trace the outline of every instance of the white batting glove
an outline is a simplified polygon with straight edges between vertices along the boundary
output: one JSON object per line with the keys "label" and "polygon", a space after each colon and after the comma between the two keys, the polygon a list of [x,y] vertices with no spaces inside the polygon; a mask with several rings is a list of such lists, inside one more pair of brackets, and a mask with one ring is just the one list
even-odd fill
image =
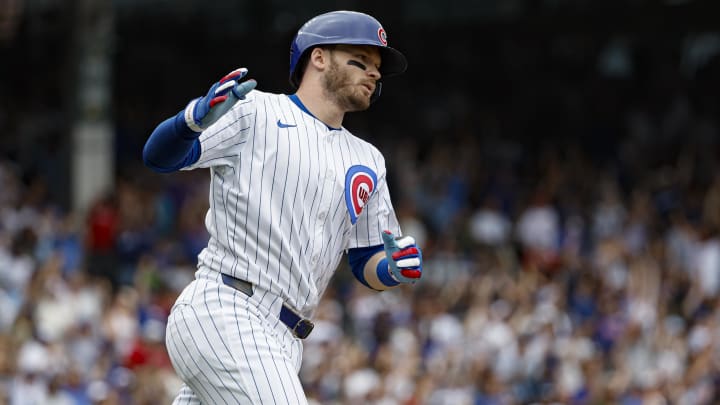
{"label": "white batting glove", "polygon": [[239,68],[229,73],[211,87],[206,96],[191,101],[186,107],[184,111],[185,124],[194,132],[200,133],[214,123],[234,105],[239,100],[244,99],[245,95],[255,88],[256,84],[256,80],[249,80],[239,83],[239,80],[246,76],[249,71],[245,68]]}
{"label": "white batting glove", "polygon": [[414,283],[421,278],[422,272],[422,253],[420,248],[416,245],[413,237],[409,236],[398,237],[397,240],[391,232],[386,230],[381,234],[383,241],[390,274],[394,280],[400,283]]}

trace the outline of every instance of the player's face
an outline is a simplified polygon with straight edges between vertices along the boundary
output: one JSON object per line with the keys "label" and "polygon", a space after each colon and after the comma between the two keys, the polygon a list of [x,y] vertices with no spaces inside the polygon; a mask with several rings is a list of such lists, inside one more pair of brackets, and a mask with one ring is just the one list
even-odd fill
{"label": "player's face", "polygon": [[359,111],[367,109],[370,104],[370,98],[375,90],[377,82],[381,77],[379,70],[381,59],[378,49],[371,46],[337,46],[330,51],[330,63],[325,73],[323,83],[325,93],[345,111]]}

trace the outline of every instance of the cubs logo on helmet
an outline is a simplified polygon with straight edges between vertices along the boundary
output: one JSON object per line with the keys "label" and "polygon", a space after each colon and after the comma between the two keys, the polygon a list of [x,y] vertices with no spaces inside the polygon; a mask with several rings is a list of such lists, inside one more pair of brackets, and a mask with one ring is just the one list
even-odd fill
{"label": "cubs logo on helmet", "polygon": [[385,30],[383,29],[385,28],[380,27],[378,30],[378,38],[383,45],[387,46],[387,35]]}
{"label": "cubs logo on helmet", "polygon": [[354,165],[348,169],[345,178],[345,197],[346,203],[352,224],[355,224],[364,207],[367,203],[375,189],[377,180],[376,174],[368,167],[361,165]]}

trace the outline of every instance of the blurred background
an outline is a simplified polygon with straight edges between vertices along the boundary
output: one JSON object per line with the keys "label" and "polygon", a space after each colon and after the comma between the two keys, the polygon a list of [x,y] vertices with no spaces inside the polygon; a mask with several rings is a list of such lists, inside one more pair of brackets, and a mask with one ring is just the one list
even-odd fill
{"label": "blurred background", "polygon": [[141,148],[154,127],[230,70],[245,65],[264,91],[288,93],[289,42],[300,25],[315,14],[336,9],[364,10],[378,18],[388,31],[389,43],[406,54],[410,64],[407,74],[387,80],[382,97],[367,112],[348,115],[344,126],[378,146],[387,158],[393,201],[405,234],[416,236],[426,259],[422,282],[378,295],[357,283],[343,263],[315,316],[316,329],[306,342],[301,379],[314,404],[450,405],[521,404],[720,404],[720,175],[718,141],[720,73],[720,2],[693,0],[587,0],[343,1],[51,0],[0,0],[0,404],[169,404],[180,384],[163,349],[165,320],[175,297],[192,278],[197,254],[207,241],[203,220],[207,206],[208,173],[201,171],[159,175],[142,166]]}

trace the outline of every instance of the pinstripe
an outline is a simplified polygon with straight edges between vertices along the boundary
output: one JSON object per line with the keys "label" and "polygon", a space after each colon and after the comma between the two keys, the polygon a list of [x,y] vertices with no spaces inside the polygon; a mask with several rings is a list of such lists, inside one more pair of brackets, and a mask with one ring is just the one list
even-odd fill
{"label": "pinstripe", "polygon": [[[313,194],[312,201],[310,201],[309,215],[304,215],[300,217],[300,227],[301,229],[306,217],[312,218],[313,212],[313,208],[317,199],[317,195],[319,188],[320,190],[319,184],[315,183],[315,191]],[[314,160],[311,156],[310,161],[311,163],[308,167],[308,183],[312,177],[312,162],[319,162],[320,158],[320,148],[317,141],[317,135],[314,142],[316,147],[315,155]],[[307,245],[311,243],[309,239],[306,243],[305,250],[304,254],[307,254]],[[308,133],[308,145],[313,138]],[[307,152],[310,152],[309,148]]]}
{"label": "pinstripe", "polygon": [[[197,398],[197,394],[185,383],[185,385],[180,391],[173,404],[180,404],[179,400],[185,399],[185,403],[189,404],[193,403],[192,399],[190,396],[191,394],[186,391],[191,391],[193,396],[194,395],[197,399],[197,403],[200,403],[199,398]],[[199,391],[200,386],[196,387]],[[176,356],[180,358],[182,357],[178,355],[177,355]]]}
{"label": "pinstripe", "polygon": [[[315,195],[312,202],[309,213],[307,217],[311,218],[315,218],[315,212],[313,208],[316,200],[318,190],[320,190],[320,197],[318,205],[322,205],[322,197],[324,189],[320,189],[319,184],[316,187]],[[304,254],[307,255],[307,251],[311,243],[313,243],[315,239],[316,233],[314,227],[312,230],[313,234],[309,237],[306,245]],[[316,133],[316,161],[320,162],[320,154],[319,145],[320,141],[317,140],[318,137]],[[307,305],[307,303],[310,297],[311,290],[307,289],[306,295],[304,299],[303,306]],[[312,274],[312,270],[310,270],[308,275],[311,276]],[[303,221],[305,217],[304,215]]]}
{"label": "pinstripe", "polygon": [[[204,368],[200,366],[194,356],[187,356],[191,359],[196,368],[206,381],[210,381],[207,375],[204,371]],[[202,391],[204,391],[208,398],[213,398],[209,390],[211,387],[210,385],[194,384],[198,386],[194,388],[196,389],[196,393],[198,392],[200,387],[202,387]],[[185,349],[185,353],[190,353],[190,349],[187,345],[185,340],[180,335],[178,339],[182,344]],[[181,311],[180,314],[191,337],[192,337],[192,330],[188,327],[183,313]],[[177,358],[182,359],[185,357],[181,353],[177,353]],[[182,362],[186,365],[186,369],[189,371],[190,369],[184,361]],[[179,327],[176,321],[176,327],[179,333]],[[195,342],[195,348],[199,348]]]}
{"label": "pinstripe", "polygon": [[[277,328],[280,323],[280,321],[279,317],[275,317],[275,319],[272,323],[273,328]],[[274,300],[267,306],[272,308],[277,302],[279,299],[280,301],[280,296],[276,296]]]}
{"label": "pinstripe", "polygon": [[[268,388],[272,387],[272,383],[267,373],[265,366],[265,361],[259,361],[262,368],[263,373],[268,384]],[[253,343],[255,349],[255,353],[260,353],[255,335],[255,328],[251,326],[251,335]],[[275,396],[272,389],[269,390],[273,399],[273,403],[277,403]],[[258,387],[258,393],[261,399],[266,399]],[[248,322],[252,324],[252,321],[248,313],[247,318]],[[256,380],[256,389],[258,386]],[[243,347],[245,346],[243,343]]]}
{"label": "pinstripe", "polygon": [[[242,293],[228,289],[227,292],[223,293],[221,285],[218,283],[215,291],[217,294],[217,298],[212,301],[217,303],[220,309],[220,313],[224,313],[223,301],[222,294],[227,294],[231,294],[232,298],[234,315],[236,320],[238,318],[237,309],[237,297],[240,296],[242,300]],[[241,366],[237,364],[237,361],[231,349],[228,345],[224,338],[222,339],[223,345],[227,352],[229,357],[235,361],[237,371],[242,374]],[[248,392],[243,385],[244,378],[240,377],[236,377],[232,379],[235,383],[237,383],[241,391]],[[203,292],[207,295],[207,289]],[[214,317],[213,319],[213,325],[215,325]],[[207,298],[205,302],[208,302]],[[229,325],[225,326],[229,328]]]}
{"label": "pinstripe", "polygon": [[[333,140],[333,145],[337,150],[340,161],[336,163],[336,165],[333,170],[337,173],[342,173],[341,167],[346,167],[346,161],[342,148],[343,144],[347,145],[347,141],[344,136],[344,133],[339,133]],[[335,201],[329,201],[328,211],[323,226],[325,228],[328,222],[335,223],[334,221],[330,221],[331,217],[334,220],[338,210],[338,208],[345,197],[336,193],[335,197]],[[328,252],[334,256],[339,255],[336,253],[331,253],[336,251],[334,245],[340,242],[340,238],[331,238],[333,245],[325,244],[324,243],[321,257],[328,257]],[[325,286],[327,281],[331,277],[332,273],[326,272],[322,272],[320,275],[318,285]],[[334,204],[335,208],[332,217],[330,214],[330,209]],[[338,163],[340,164],[340,167],[336,167]],[[334,156],[336,153],[332,152]]]}
{"label": "pinstripe", "polygon": [[[215,176],[211,175],[209,188],[211,193],[211,196],[209,204],[210,206],[209,210],[212,214],[213,220],[215,230],[209,229],[208,230],[211,235],[217,228],[217,219],[218,211],[216,207],[216,200],[213,194],[215,189],[215,185],[217,181]],[[210,266],[215,268],[214,264],[216,257],[215,255],[210,255]],[[212,237],[209,243],[209,247],[211,243],[216,246],[218,245],[218,239]],[[214,171],[214,167],[211,171]]]}
{"label": "pinstripe", "polygon": [[[340,169],[344,167],[348,167],[344,155],[342,146],[347,144],[347,139],[345,138],[344,133],[332,134],[333,138],[331,143],[333,150],[332,154],[337,156],[340,158],[340,162],[334,161],[335,165],[333,169],[336,173],[344,173]],[[335,216],[345,197],[341,195],[335,195],[335,201],[329,201],[328,211],[323,226],[325,228],[327,224],[330,219],[335,219]],[[334,245],[322,244],[321,257],[329,257],[328,252],[335,252],[334,246],[342,240],[339,238],[330,238]],[[316,282],[317,285],[324,289],[333,273],[326,272],[319,272]],[[329,211],[334,204],[336,208],[331,218]],[[337,253],[330,253],[335,257],[340,255]]]}
{"label": "pinstripe", "polygon": [[[203,336],[214,354],[216,359],[220,358],[215,351],[209,339],[208,338],[204,328],[200,327],[196,328],[190,328],[185,317],[184,313],[181,313],[184,322],[193,343],[197,348],[201,347],[195,339],[193,330],[197,331],[198,330],[202,331]],[[204,368],[198,367],[201,371],[201,373],[209,382],[210,380],[202,370],[204,369],[212,371],[224,388],[229,390],[221,376],[205,357],[201,359],[206,363],[207,367]],[[200,326],[199,318],[194,309],[190,306],[187,307],[192,310],[192,311],[196,321]],[[221,393],[216,389],[216,392],[220,397],[224,403],[228,403]],[[213,384],[211,387],[215,388]],[[226,371],[228,370],[223,367]]]}
{"label": "pinstripe", "polygon": [[[217,148],[222,148],[224,149],[231,148],[238,145],[245,143],[246,141],[245,139],[241,139],[241,140],[235,143],[227,145],[223,144],[222,140],[218,141],[211,145],[207,144],[203,149],[203,151],[207,153],[208,152],[212,151]],[[246,127],[238,130],[238,132],[243,132],[248,130],[252,127]],[[207,140],[211,139],[211,137],[208,137]]]}
{"label": "pinstripe", "polygon": [[[235,256],[231,250],[231,246],[230,227],[228,223],[229,218],[233,218],[236,216],[225,215],[225,226],[226,244],[229,248],[223,253],[223,257],[220,268],[228,268],[223,265],[225,258],[229,253],[234,260]],[[232,193],[232,187],[224,187],[222,199],[224,211],[229,214],[230,212],[229,205],[229,201],[231,197]],[[235,167],[232,166],[228,167],[232,170],[232,174],[233,180],[236,176]],[[223,177],[223,187],[225,183],[224,176]],[[233,227],[236,221],[232,221]]]}
{"label": "pinstripe", "polygon": [[[334,186],[334,178],[330,178],[331,176],[327,173],[330,167],[334,174],[335,167],[332,167],[332,163],[331,161],[330,164],[326,165],[325,170],[325,182],[330,181]],[[321,228],[325,228],[328,222],[329,218],[329,212],[326,212]],[[328,198],[328,202],[325,207],[321,208],[321,211],[329,207],[332,201],[333,195],[332,197],[332,193]],[[327,149],[332,147],[332,145],[329,147],[327,142],[323,142],[324,147],[325,151],[325,156],[329,155]],[[330,139],[331,142],[335,140],[338,135],[334,134],[328,135],[333,138]],[[323,190],[324,193],[327,189],[327,185]],[[334,154],[332,148],[330,154]]]}
{"label": "pinstripe", "polygon": [[[238,263],[239,247],[235,250],[235,255],[232,273],[236,272],[237,265]],[[238,153],[238,176],[242,173],[241,168],[242,170],[243,155]],[[256,127],[254,124],[257,119],[257,114],[255,114],[252,116],[255,120],[251,126],[253,130],[251,135],[249,135],[253,140],[253,145],[256,131]],[[234,230],[238,223],[239,214],[238,216],[238,203],[236,201],[235,212]],[[246,198],[244,223],[246,224],[247,220],[248,204]],[[235,236],[233,239],[233,246],[237,246],[234,241]],[[252,172],[252,164],[250,164],[250,169]],[[238,183],[240,183],[240,178],[238,178]],[[252,175],[248,178],[252,179]],[[251,161],[252,159],[252,153],[251,155]],[[240,199],[238,197],[238,202]],[[247,279],[247,274],[245,276]]]}
{"label": "pinstripe", "polygon": [[[277,364],[273,350],[270,350],[270,356],[273,364],[275,368],[275,371],[278,377],[276,381],[279,381],[282,388],[282,392],[285,398],[285,403],[290,403],[287,395],[287,391],[284,384],[283,379],[280,374],[280,371]],[[265,341],[269,348],[278,347],[271,344],[266,333],[265,334]],[[268,377],[268,382],[271,387],[272,383]],[[273,392],[273,390],[270,391]],[[273,396],[274,398],[274,393]]]}
{"label": "pinstripe", "polygon": [[[257,220],[257,228],[255,244],[256,247],[255,252],[255,262],[258,258],[259,248],[260,226],[260,222],[262,217],[261,212],[263,198],[264,194],[263,192],[265,175],[264,170],[266,165],[263,165],[263,169],[261,169],[260,178],[260,187],[258,195],[259,200],[258,204],[258,211],[256,216]],[[264,132],[263,157],[263,162],[265,162],[266,155],[267,151],[267,131]],[[263,102],[264,113],[265,119],[265,126],[267,129],[267,105]],[[258,281],[255,283],[259,283],[259,279],[260,275],[258,273]]]}
{"label": "pinstripe", "polygon": [[[215,206],[219,203],[222,208],[222,210],[218,207],[217,209],[221,212],[227,212],[227,203],[225,197],[225,177],[222,173],[219,168],[213,168],[213,178],[218,178],[219,182],[215,183],[218,189],[217,191],[213,189],[213,201],[215,201]],[[223,264],[227,255],[227,249],[222,249],[222,256],[220,259],[220,267],[221,269],[225,268]],[[215,233],[219,235],[221,234],[221,230],[218,225],[217,212],[215,215]],[[227,233],[227,218],[222,221],[225,226],[225,233]],[[220,194],[220,199],[216,198],[217,194]],[[224,245],[221,241],[220,246]]]}
{"label": "pinstripe", "polygon": [[[281,367],[285,373],[285,377],[291,387],[294,394],[294,398],[295,402],[290,402],[288,399],[288,403],[300,403],[300,398],[304,398],[304,393],[302,393],[302,388],[297,386],[299,382],[299,378],[297,374],[293,375],[289,367],[289,363],[286,363],[286,367]],[[285,389],[286,397],[290,390]],[[279,379],[282,381],[284,377],[279,375]],[[301,392],[298,392],[298,388],[300,388]],[[290,358],[293,358],[291,352]],[[297,367],[297,364],[292,365]],[[292,351],[292,344],[291,349]]]}
{"label": "pinstripe", "polygon": [[[222,334],[215,321],[215,316],[208,316],[211,320],[212,326],[222,342],[223,346],[227,352],[228,356],[232,357],[232,353],[225,340]],[[208,303],[207,294],[208,289],[206,288],[203,292],[205,306],[209,314],[213,314],[215,311],[211,310]],[[225,385],[224,380],[221,380],[223,385],[231,394],[236,401],[238,400],[235,395],[229,387]],[[220,286],[219,284],[217,289],[218,295],[218,299],[213,301],[218,303],[221,308],[220,290],[219,292]],[[219,356],[215,350],[214,345],[209,345],[214,355],[219,359],[224,358]],[[231,375],[232,371],[223,366],[224,371]],[[203,334],[210,343],[204,328],[202,328]],[[236,380],[232,380],[236,382]]]}
{"label": "pinstripe", "polygon": [[176,342],[180,341],[181,337],[178,336],[177,332],[173,333],[173,328],[176,332],[178,329],[176,322],[168,322],[167,333],[168,335],[166,341],[171,344],[167,344],[167,349],[173,363],[174,365],[177,361],[177,367],[182,367],[183,369],[181,373],[189,373],[189,368],[186,362],[184,357],[177,354],[173,355],[173,352],[177,353],[175,350],[176,346]]}
{"label": "pinstripe", "polygon": [[[297,233],[301,232],[304,216],[302,216],[299,225],[295,228],[295,222],[296,216],[294,213],[298,206],[296,203],[300,184],[300,179],[304,176],[296,175],[296,182],[295,191],[292,204],[290,208],[291,216],[290,230],[288,240],[288,245],[291,252],[293,251],[293,230],[298,229]],[[299,153],[298,162],[298,168],[295,173],[300,173],[302,165],[302,155],[303,145],[309,145],[309,138],[307,126],[303,126],[306,142],[298,142],[298,149]],[[300,270],[298,280],[295,284],[297,292],[293,295],[291,292],[292,288],[292,284],[288,283],[287,290],[288,296],[298,296],[300,291],[300,287],[304,280],[309,276],[304,272]],[[307,164],[309,174],[303,177],[307,180],[307,184],[303,188],[305,191],[303,195],[303,201],[307,196],[308,186],[310,182],[310,175],[312,164],[312,159],[307,160],[311,163]],[[288,274],[293,274],[295,262],[295,256],[290,254],[290,262],[288,266]],[[301,114],[299,120],[292,108],[289,109],[295,123],[306,119],[305,115]],[[301,245],[300,238],[296,243],[299,250]],[[300,131],[298,128],[297,132],[298,138],[300,135]],[[289,99],[285,99],[286,104],[290,103]],[[308,146],[308,157],[311,151]]]}
{"label": "pinstripe", "polygon": [[193,298],[196,295],[199,283],[193,283],[192,286],[193,286],[192,293],[190,294]]}
{"label": "pinstripe", "polygon": [[[304,394],[302,391],[302,387],[298,387],[299,379],[298,375],[292,375],[291,371],[288,366],[283,368],[287,376],[287,381],[289,381],[292,389],[295,396],[295,403],[300,403],[299,398],[304,398]],[[291,359],[292,357],[292,344],[291,346]],[[301,392],[298,392],[298,388],[300,388]],[[297,364],[293,365],[297,368]]]}
{"label": "pinstripe", "polygon": [[[218,129],[215,133],[206,137],[207,141],[214,138],[216,135],[229,128],[230,126],[248,116],[252,114],[249,113],[244,115],[237,118],[236,120],[222,128]],[[208,151],[223,145],[221,141],[217,141],[214,145],[210,146],[206,149]],[[235,130],[239,133],[245,132],[251,128],[250,126],[248,126]],[[235,145],[238,143],[229,145],[230,147]],[[241,142],[245,142],[244,138]]]}
{"label": "pinstripe", "polygon": [[[247,142],[246,140],[243,140],[227,146],[232,147],[233,147],[241,145]],[[212,147],[208,148],[208,152],[209,151],[219,146],[221,146],[221,143],[218,143]],[[223,158],[229,157],[231,156],[223,156]],[[247,128],[244,130],[248,129],[250,128]]]}
{"label": "pinstripe", "polygon": [[198,398],[187,384],[183,384],[177,396],[173,402],[172,405],[195,404],[200,404],[199,398]]}
{"label": "pinstripe", "polygon": [[[260,364],[262,367],[263,373],[267,381],[269,390],[271,394],[274,404],[277,404],[277,400],[276,400],[274,392],[271,388],[273,384],[267,372],[265,365],[266,362],[261,360]],[[260,352],[255,334],[255,328],[251,328],[251,334],[256,353],[260,353]],[[249,316],[248,314],[248,322],[252,322]]]}
{"label": "pinstripe", "polygon": [[[235,201],[233,211],[233,218],[237,219],[239,217],[238,206],[241,199],[239,194],[242,194],[242,190],[238,190],[238,195],[235,196]],[[233,220],[233,228],[231,240],[229,242],[229,246],[236,246],[236,240],[238,220]],[[235,174],[237,183],[240,183],[238,178],[242,170],[242,156],[238,156],[237,169]],[[238,262],[239,264],[237,252],[233,252],[233,263],[230,268],[231,268],[231,274],[234,274],[237,268]]]}
{"label": "pinstripe", "polygon": [[[255,153],[250,153],[249,175],[248,178],[249,185],[248,186],[249,190],[252,190],[253,181],[254,177],[253,174]],[[243,225],[243,229],[247,229],[248,218],[248,214],[250,209],[250,200],[247,198],[246,203],[245,215]],[[244,233],[243,247],[242,252],[247,254],[247,240],[248,232]],[[255,150],[256,132],[253,132],[252,141],[251,152]],[[249,268],[248,268],[244,277],[246,279],[250,279]],[[256,124],[257,122],[257,115],[256,117]]]}
{"label": "pinstripe", "polygon": [[[220,199],[220,203],[222,207],[222,212],[227,212],[227,196],[226,191],[229,195],[229,187],[227,190],[224,186],[225,182],[225,178],[220,169],[213,169],[213,175],[220,179],[219,187]],[[223,249],[223,253],[221,258],[219,268],[225,268],[224,263],[226,256],[227,258],[228,251],[225,249]],[[224,220],[226,240],[229,244],[229,230],[227,224],[227,220]],[[215,216],[216,228],[216,235],[222,235],[221,231],[217,225],[217,216]],[[214,190],[214,195],[216,193]]]}
{"label": "pinstripe", "polygon": [[[319,184],[316,184],[315,193],[312,200],[309,210],[308,214],[302,217],[302,221],[306,218],[315,218],[315,210],[314,206],[318,196],[318,192],[320,192],[320,196],[318,205],[322,204],[322,190]],[[315,142],[316,151],[315,159],[312,161],[318,161],[319,163],[320,155],[319,143],[316,138]],[[305,250],[304,254],[307,254],[308,246],[314,241],[313,234],[306,242]]]}
{"label": "pinstripe", "polygon": [[[227,254],[229,246],[228,233],[228,224],[229,218],[227,208],[227,196],[224,189],[225,181],[224,173],[221,173],[217,171],[212,172],[222,176],[223,181],[220,188],[220,196],[224,215],[221,216],[222,224],[225,232],[224,233],[225,236],[224,241],[226,243],[220,243],[223,247],[223,258],[221,262],[220,268],[226,268],[221,265]],[[223,234],[220,229],[216,229],[216,233],[219,237]]]}
{"label": "pinstripe", "polygon": [[[275,153],[277,157],[274,161],[273,171],[272,178],[271,187],[269,195],[269,204],[272,208],[273,204],[273,199],[275,188],[275,182],[277,170],[278,161],[280,160],[281,151],[279,147],[276,147],[276,151]],[[268,258],[266,268],[266,272],[270,273],[270,248],[271,250],[273,228],[274,216],[271,215],[269,219],[269,224],[267,236],[267,256]],[[274,132],[276,136],[275,145],[279,145],[279,129]],[[264,104],[267,111],[267,102],[265,100]],[[279,279],[280,273],[281,272],[277,271]],[[283,199],[284,197],[284,189],[283,191]],[[272,277],[270,281],[272,282]],[[267,130],[266,135],[267,137]],[[282,208],[281,211],[282,214]]]}
{"label": "pinstripe", "polygon": [[[236,123],[244,118],[251,113],[247,113],[245,114],[240,114],[237,118],[232,120],[224,125],[220,126],[216,128],[212,127],[205,131],[208,133],[207,138],[209,139],[226,130],[231,127]],[[241,108],[251,102],[252,101],[248,100],[237,103],[234,108],[236,109]]]}
{"label": "pinstripe", "polygon": [[[234,155],[223,155],[225,156],[220,156],[210,159],[209,159],[204,162],[211,162],[215,161],[234,157]],[[239,145],[244,143],[246,142],[242,142],[237,145]]]}
{"label": "pinstripe", "polygon": [[[240,346],[242,349],[244,358],[248,359],[246,348],[246,344],[244,343],[243,334],[240,326],[239,321],[240,316],[237,310],[237,300],[236,298],[233,303],[234,307],[233,308],[236,315],[236,323],[238,331],[238,335],[241,342]],[[249,367],[250,375],[253,381],[254,386],[257,392],[258,397],[261,399],[262,395],[258,386],[256,377],[253,371],[253,367]],[[248,298],[244,296],[245,305],[248,305]],[[236,293],[235,295],[237,299],[237,296],[241,293]]]}
{"label": "pinstripe", "polygon": [[[278,226],[282,229],[282,224],[285,212],[285,193],[286,195],[289,173],[290,163],[292,160],[292,147],[288,147],[287,160],[288,163],[285,166],[286,169],[283,177],[284,179],[283,189],[281,199],[280,198],[281,204],[280,209],[281,215],[278,222]],[[278,256],[278,265],[277,278],[276,282],[280,284],[280,273],[279,269],[282,269],[282,261],[283,249],[284,245],[280,243],[280,250]],[[290,228],[290,239],[292,236],[292,228]],[[279,130],[278,132],[278,138],[279,136]],[[276,162],[276,168],[277,166],[277,160]],[[283,287],[283,293],[285,290]],[[292,218],[292,215],[289,216]]]}
{"label": "pinstripe", "polygon": [[[318,213],[323,211],[325,206],[325,192],[327,189],[329,163],[324,165],[324,171],[321,180],[324,183],[321,189],[320,202],[317,209]],[[314,253],[316,244],[320,246],[320,252],[324,249],[322,241],[317,239],[318,233],[318,229],[324,229],[327,221],[327,215],[326,215],[322,224],[315,224],[315,228],[313,231],[312,243],[310,245]],[[328,143],[326,139],[322,138],[319,142],[322,146],[322,156],[329,156],[328,147]],[[316,271],[314,274],[314,281],[315,285],[319,284],[318,280],[322,277],[322,272]],[[311,213],[312,217],[310,218],[317,218],[318,214],[316,213]],[[325,137],[330,137],[334,134],[326,134]],[[317,266],[319,264],[314,262],[313,267]],[[314,254],[311,252],[309,257],[313,257]]]}
{"label": "pinstripe", "polygon": [[[261,250],[260,237],[261,234],[260,229],[261,220],[263,219],[262,212],[263,203],[262,202],[264,194],[263,189],[265,185],[265,170],[266,166],[264,163],[261,172],[259,199],[258,205],[256,241],[255,246],[255,262],[259,265],[258,256]],[[268,136],[267,101],[263,99],[263,107],[266,131],[264,133],[265,137],[265,141],[263,149],[263,162],[266,162],[267,151],[268,147]],[[270,187],[271,189],[269,198],[271,203],[267,204],[272,208],[272,201],[274,185],[274,172],[273,175],[270,179]],[[270,239],[268,239],[267,248],[267,260],[266,272],[269,268]],[[273,281],[272,277],[268,277],[270,285],[261,298],[261,303],[264,299],[268,290],[271,290]],[[271,212],[267,219],[271,225],[273,217]],[[258,274],[258,281],[254,284],[260,284],[261,274]],[[272,232],[272,226],[268,227],[268,232]],[[254,329],[252,329],[253,335],[253,340],[255,340],[254,335]],[[267,374],[264,369],[264,364],[263,369],[267,379]],[[256,350],[257,348],[257,343],[255,342]],[[275,163],[278,161],[275,158]],[[277,151],[274,153],[277,155]]]}
{"label": "pinstripe", "polygon": [[[328,139],[322,142],[324,150],[324,156],[335,155],[334,150],[332,149],[338,138],[343,133],[339,131],[334,131],[326,135]],[[329,212],[333,196],[332,193],[323,207],[318,210],[325,211],[325,217],[322,224],[323,225],[317,226],[323,230],[327,229],[326,226],[330,217]],[[334,189],[335,182],[334,178],[330,178],[328,172],[329,168],[333,165],[334,161],[330,160],[325,166],[325,174],[323,177],[326,184],[323,188],[323,195],[328,188],[327,183],[330,182],[330,187]],[[320,259],[314,266],[318,266],[322,263],[325,263],[329,260],[326,255],[328,244],[326,243],[320,243],[319,253]],[[318,271],[315,283],[316,286],[325,288],[322,283],[325,274],[331,275],[335,272],[326,272]],[[328,154],[328,148],[330,148],[330,152]],[[334,167],[333,167],[333,174],[335,169]],[[317,301],[319,297],[314,299]]]}

